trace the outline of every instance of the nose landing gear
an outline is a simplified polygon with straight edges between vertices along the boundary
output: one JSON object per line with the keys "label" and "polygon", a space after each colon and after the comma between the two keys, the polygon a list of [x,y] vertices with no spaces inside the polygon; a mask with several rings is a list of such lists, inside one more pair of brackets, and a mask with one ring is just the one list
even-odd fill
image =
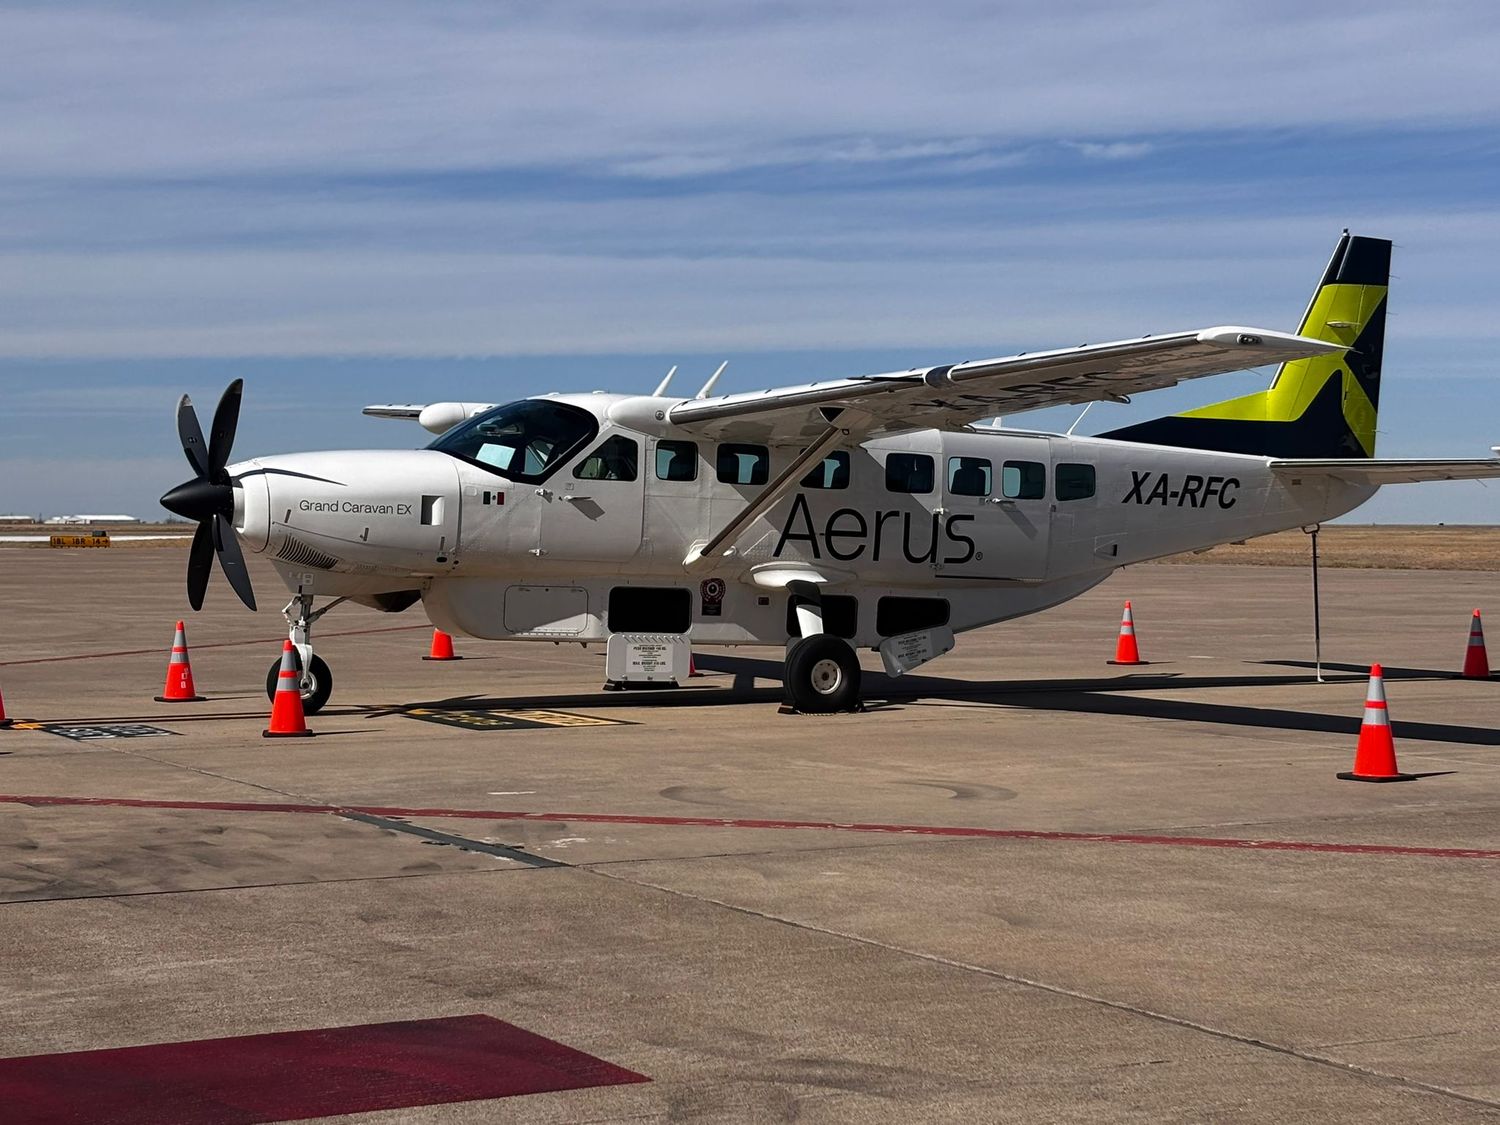
{"label": "nose landing gear", "polygon": [[[313,611],[313,595],[301,593],[300,588],[298,593],[283,609],[301,678],[300,682],[304,714],[315,714],[323,708],[330,698],[333,686],[333,678],[328,665],[322,658],[314,654],[311,639],[312,625],[331,609],[348,599],[341,596],[317,611]],[[280,658],[271,665],[268,672],[266,685],[268,697],[274,701],[280,666]]]}
{"label": "nose landing gear", "polygon": [[[314,654],[305,669],[299,653],[294,647],[295,664],[301,673],[301,693],[304,714],[315,714],[321,710],[331,696],[333,680],[328,664],[320,657]],[[271,666],[267,674],[267,695],[274,700],[281,662],[278,658]]]}

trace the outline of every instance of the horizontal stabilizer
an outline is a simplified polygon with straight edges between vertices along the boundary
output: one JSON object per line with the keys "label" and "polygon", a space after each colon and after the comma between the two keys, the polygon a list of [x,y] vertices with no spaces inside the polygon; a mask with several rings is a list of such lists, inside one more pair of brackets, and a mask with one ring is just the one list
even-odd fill
{"label": "horizontal stabilizer", "polygon": [[1377,485],[1434,481],[1500,478],[1500,458],[1480,459],[1279,459],[1269,461],[1269,467],[1278,474],[1303,478],[1321,476],[1334,477],[1350,483]]}

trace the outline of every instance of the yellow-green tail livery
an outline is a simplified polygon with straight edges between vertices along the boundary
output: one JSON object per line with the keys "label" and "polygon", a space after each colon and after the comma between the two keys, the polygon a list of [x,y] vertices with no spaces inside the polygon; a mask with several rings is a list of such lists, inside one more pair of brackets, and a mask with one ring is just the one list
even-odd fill
{"label": "yellow-green tail livery", "polygon": [[1345,231],[1301,322],[1299,335],[1348,345],[1346,352],[1283,363],[1268,390],[1098,435],[1116,440],[1284,458],[1370,458],[1374,453],[1391,249],[1390,241],[1354,236]]}

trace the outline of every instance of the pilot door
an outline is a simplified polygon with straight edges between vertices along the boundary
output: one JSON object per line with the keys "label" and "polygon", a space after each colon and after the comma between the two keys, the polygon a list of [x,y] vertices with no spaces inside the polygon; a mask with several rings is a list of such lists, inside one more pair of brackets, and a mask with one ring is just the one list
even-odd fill
{"label": "pilot door", "polygon": [[644,496],[642,442],[639,436],[619,430],[607,430],[575,462],[553,476],[537,493],[540,549],[549,561],[572,561],[617,564],[636,557],[641,552]]}

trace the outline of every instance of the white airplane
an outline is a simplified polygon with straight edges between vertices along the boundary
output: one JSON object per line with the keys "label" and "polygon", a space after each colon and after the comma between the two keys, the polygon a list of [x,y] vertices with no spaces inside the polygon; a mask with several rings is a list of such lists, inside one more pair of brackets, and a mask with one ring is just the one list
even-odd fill
{"label": "white airplane", "polygon": [[[261,457],[227,465],[243,389],[237,379],[221,398],[206,447],[188,397],[178,404],[179,435],[197,477],[163,496],[165,508],[199,522],[188,564],[189,603],[200,608],[215,555],[245,605],[255,606],[240,546],[266,556],[295,595],[284,611],[301,660],[306,710],[320,710],[333,688],[328,664],[312,652],[312,624],[342,600],[397,613],[420,601],[438,629],[480,638],[606,644],[612,680],[679,678],[690,646],[784,645],[787,702],[805,713],[858,707],[861,673],[856,648],[878,649],[888,673],[901,674],[952,648],[954,634],[1041,611],[1077,596],[1128,564],[1325,521],[1358,507],[1386,483],[1500,477],[1500,459],[1373,460],[1391,243],[1344,232],[1296,334],[1229,326],[713,397],[713,379],[692,399],[668,396],[669,375],[652,395],[548,394],[498,406],[455,402],[365,408],[372,416],[412,418],[440,436],[423,450],[328,451]],[[977,426],[981,420],[1056,405],[1118,400],[1183,380],[1279,362],[1269,390],[1093,437]]]}

